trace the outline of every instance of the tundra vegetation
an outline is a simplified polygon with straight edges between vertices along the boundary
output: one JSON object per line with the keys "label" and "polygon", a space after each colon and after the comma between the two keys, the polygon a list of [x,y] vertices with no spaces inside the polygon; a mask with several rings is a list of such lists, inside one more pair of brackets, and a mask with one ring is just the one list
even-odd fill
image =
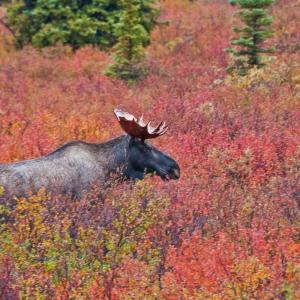
{"label": "tundra vegetation", "polygon": [[8,11],[6,19],[6,23],[8,27],[12,32],[14,36],[15,45],[21,48],[28,44],[30,44],[37,48],[42,48],[60,43],[65,45],[69,45],[75,50],[87,44],[98,46],[103,49],[108,49],[113,47],[114,51],[112,56],[114,63],[108,66],[105,74],[118,78],[130,80],[134,80],[143,75],[143,69],[139,64],[144,52],[144,47],[148,45],[150,41],[150,33],[155,25],[159,13],[156,0],[96,0],[90,1],[70,0],[66,1],[54,0],[48,0],[36,1],[29,0],[25,1],[17,1],[8,7]]}
{"label": "tundra vegetation", "polygon": [[259,68],[265,65],[264,64],[263,60],[267,58],[260,54],[271,53],[275,51],[274,47],[264,47],[264,43],[266,39],[271,37],[273,33],[269,28],[272,23],[272,17],[268,15],[267,9],[274,3],[274,0],[230,0],[229,2],[233,5],[238,4],[241,9],[236,13],[239,18],[244,24],[244,26],[239,28],[235,26],[232,30],[239,36],[232,39],[231,43],[236,49],[226,49],[234,57],[234,61],[228,69],[228,71],[237,71],[241,75],[245,75],[249,69],[255,66]]}
{"label": "tundra vegetation", "polygon": [[93,143],[106,141],[121,134],[121,130],[111,112],[118,105],[135,114],[145,113],[145,119],[168,121],[170,128],[164,137],[153,141],[154,145],[176,158],[181,168],[181,178],[177,181],[164,182],[158,177],[147,178],[134,184],[125,182],[102,191],[97,185],[76,202],[67,197],[49,195],[43,189],[29,197],[17,199],[15,210],[0,206],[0,298],[5,299],[267,299],[300,299],[300,147],[300,66],[299,0],[277,0],[272,7],[274,36],[269,40],[276,48],[273,58],[262,68],[252,68],[245,76],[229,75],[225,72],[230,60],[224,49],[229,47],[235,9],[225,1],[202,1],[166,0],[161,2],[160,23],[168,21],[169,25],[156,27],[152,32],[151,39],[144,61],[149,75],[130,85],[102,74],[111,62],[108,53],[89,46],[74,51],[66,45],[37,50],[28,45],[21,50],[14,49],[9,31],[1,26],[0,69],[0,161],[9,163],[46,155],[69,140],[82,140]]}

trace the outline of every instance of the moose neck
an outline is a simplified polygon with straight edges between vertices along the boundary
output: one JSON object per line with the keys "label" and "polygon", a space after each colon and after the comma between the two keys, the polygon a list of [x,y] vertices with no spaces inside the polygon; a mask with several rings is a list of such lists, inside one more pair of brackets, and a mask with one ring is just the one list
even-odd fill
{"label": "moose neck", "polygon": [[124,135],[109,141],[106,143],[97,145],[99,146],[98,152],[98,159],[104,167],[105,171],[105,176],[106,178],[117,175],[119,178],[118,174],[122,174],[127,167],[128,163],[128,156],[130,136]]}

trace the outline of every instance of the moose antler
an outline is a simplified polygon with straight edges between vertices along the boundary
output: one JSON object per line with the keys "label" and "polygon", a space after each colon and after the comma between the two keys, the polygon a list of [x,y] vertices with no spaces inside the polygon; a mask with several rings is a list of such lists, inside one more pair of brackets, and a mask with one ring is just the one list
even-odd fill
{"label": "moose antler", "polygon": [[114,112],[123,130],[128,134],[134,137],[135,137],[139,138],[143,140],[148,139],[155,138],[162,135],[167,131],[168,127],[165,122],[161,122],[158,126],[154,127],[153,127],[149,124],[152,122],[145,123],[142,116],[138,119],[137,119],[131,114],[127,112],[125,112],[119,109],[115,109]]}

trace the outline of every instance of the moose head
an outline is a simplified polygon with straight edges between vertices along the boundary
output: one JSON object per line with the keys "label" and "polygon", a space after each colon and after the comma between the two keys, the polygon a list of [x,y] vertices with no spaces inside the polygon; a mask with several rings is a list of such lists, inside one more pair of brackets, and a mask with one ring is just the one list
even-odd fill
{"label": "moose head", "polygon": [[155,174],[159,176],[164,180],[179,179],[180,175],[180,168],[176,161],[150,144],[145,141],[148,139],[152,139],[161,136],[166,133],[168,127],[165,122],[162,122],[155,127],[151,127],[151,122],[145,123],[143,119],[143,116],[138,119],[131,114],[123,111],[119,109],[115,109],[114,112],[122,129],[129,135],[129,140],[127,158],[127,164],[123,173],[127,178],[134,179],[142,179],[145,174]]}

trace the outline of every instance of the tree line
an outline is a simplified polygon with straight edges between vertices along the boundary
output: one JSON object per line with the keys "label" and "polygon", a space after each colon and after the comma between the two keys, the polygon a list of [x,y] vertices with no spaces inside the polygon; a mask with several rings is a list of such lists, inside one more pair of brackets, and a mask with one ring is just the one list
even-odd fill
{"label": "tree line", "polygon": [[[140,64],[144,55],[144,49],[149,45],[151,32],[158,23],[160,12],[158,0],[57,0],[42,0],[38,1],[32,0],[22,0],[20,1],[1,1],[0,4],[8,3],[7,15],[2,21],[14,36],[15,46],[21,48],[28,44],[38,48],[46,47],[58,44],[69,45],[75,50],[85,45],[90,44],[105,50],[111,50],[114,63],[107,68],[106,74],[116,78],[127,80],[137,80],[145,71]],[[229,0],[230,5],[239,6],[236,15],[240,20],[241,26],[232,28],[235,35],[231,42],[233,48],[225,49],[231,55],[231,62],[227,72],[235,72],[241,75],[245,75],[249,69],[255,66],[259,68],[263,66],[264,54],[274,52],[274,47],[264,47],[264,42],[273,35],[270,27],[272,20],[267,11],[275,0]]]}

